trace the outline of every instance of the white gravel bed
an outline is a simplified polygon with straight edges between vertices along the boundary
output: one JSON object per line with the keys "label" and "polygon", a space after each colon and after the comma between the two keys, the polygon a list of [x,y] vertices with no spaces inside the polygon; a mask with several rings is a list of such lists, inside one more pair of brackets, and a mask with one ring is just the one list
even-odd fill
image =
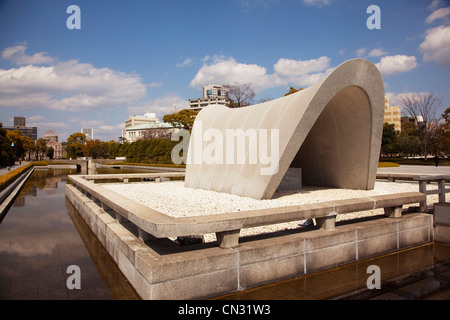
{"label": "white gravel bed", "polygon": [[[146,182],[139,182],[126,184],[120,183],[106,183],[101,186],[171,217],[185,217],[218,214],[233,212],[315,203],[336,200],[356,198],[379,195],[418,191],[418,182],[390,182],[376,181],[374,190],[356,190],[310,187],[306,186],[294,193],[290,192],[282,192],[276,193],[273,199],[265,200],[258,200],[246,197],[206,190],[188,188],[184,187],[184,181],[169,181],[160,183]],[[295,228],[299,227],[299,221],[241,230],[241,236],[245,236]],[[337,221],[352,219],[360,217],[383,214],[383,209],[338,215]],[[427,197],[428,203],[437,202],[437,195],[432,195]],[[215,241],[215,235],[205,235],[205,241]],[[437,189],[437,184],[429,184],[426,189]]]}

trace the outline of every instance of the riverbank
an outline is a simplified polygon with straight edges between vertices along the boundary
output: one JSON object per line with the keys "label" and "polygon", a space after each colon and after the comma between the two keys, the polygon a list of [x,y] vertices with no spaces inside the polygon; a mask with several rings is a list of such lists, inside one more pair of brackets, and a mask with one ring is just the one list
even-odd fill
{"label": "riverbank", "polygon": [[15,181],[15,179],[32,166],[32,162],[22,162],[22,163],[8,167],[2,168],[0,168],[0,192],[6,189],[9,185]]}
{"label": "riverbank", "polygon": [[0,180],[5,187],[1,190],[0,195],[0,222],[2,221],[6,213],[9,209],[29,177],[34,171],[34,167],[30,164],[25,164],[14,170],[14,171],[6,173],[0,176]]}

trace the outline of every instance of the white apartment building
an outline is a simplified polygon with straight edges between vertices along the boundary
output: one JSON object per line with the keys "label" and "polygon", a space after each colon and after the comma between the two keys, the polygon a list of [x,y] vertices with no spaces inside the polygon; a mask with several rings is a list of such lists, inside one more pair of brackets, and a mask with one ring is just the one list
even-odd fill
{"label": "white apartment building", "polygon": [[125,122],[125,127],[123,131],[122,136],[129,142],[134,142],[139,139],[170,138],[173,131],[178,129],[173,127],[173,125],[168,123],[162,122],[157,118],[155,113],[146,113],[143,115],[132,115],[127,118]]}
{"label": "white apartment building", "polygon": [[81,133],[85,134],[86,138],[87,141],[92,140],[94,140],[94,130],[90,128],[82,128],[81,131]]}
{"label": "white apartment building", "polygon": [[134,142],[139,139],[147,139],[166,138],[170,139],[172,133],[180,129],[176,128],[171,124],[163,122],[157,121],[158,122],[144,124],[140,124],[128,127],[123,130],[123,136],[129,143]]}
{"label": "white apartment building", "polygon": [[146,113],[143,115],[132,115],[127,118],[125,122],[125,128],[143,124],[150,124],[155,123],[159,121],[155,113]]}
{"label": "white apartment building", "polygon": [[205,107],[213,104],[226,105],[230,102],[228,95],[229,90],[227,87],[219,85],[208,85],[203,87],[203,98],[189,99],[189,108],[193,110],[200,110]]}

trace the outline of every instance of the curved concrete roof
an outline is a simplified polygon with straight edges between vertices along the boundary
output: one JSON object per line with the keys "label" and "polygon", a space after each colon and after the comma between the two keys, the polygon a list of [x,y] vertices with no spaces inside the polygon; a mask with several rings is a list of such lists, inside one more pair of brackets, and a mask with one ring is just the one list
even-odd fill
{"label": "curved concrete roof", "polygon": [[[290,167],[302,168],[303,176],[303,184],[352,189],[373,189],[374,185],[380,150],[384,113],[384,87],[381,75],[375,65],[365,59],[353,59],[342,64],[323,80],[308,88],[291,95],[260,104],[238,109],[232,109],[218,105],[206,107],[197,116],[191,136],[186,169],[185,186],[235,194],[260,199],[271,199]],[[239,160],[238,153],[239,144],[231,134],[247,134],[246,146],[245,161]],[[235,150],[225,148],[232,145],[235,141]],[[254,161],[254,150],[258,161]]]}

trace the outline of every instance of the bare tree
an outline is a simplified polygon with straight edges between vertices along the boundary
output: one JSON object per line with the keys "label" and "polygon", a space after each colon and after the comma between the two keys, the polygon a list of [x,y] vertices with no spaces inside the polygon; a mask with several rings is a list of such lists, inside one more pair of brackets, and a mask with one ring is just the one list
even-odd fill
{"label": "bare tree", "polygon": [[148,129],[144,131],[143,130],[143,134],[142,139],[150,140],[151,139],[170,139],[171,137],[172,132],[170,129],[164,128],[155,128],[153,129]]}
{"label": "bare tree", "polygon": [[438,118],[436,114],[442,103],[442,98],[432,93],[428,93],[424,94],[413,94],[408,96],[404,96],[401,98],[403,105],[403,109],[407,114],[415,120],[419,133],[419,137],[423,145],[423,148],[425,159],[429,153],[431,144],[435,136],[436,130],[438,126]]}
{"label": "bare tree", "polygon": [[233,85],[225,85],[229,90],[228,97],[231,101],[230,107],[237,108],[251,105],[255,96],[255,93],[251,86],[251,83],[240,84],[235,81]]}

